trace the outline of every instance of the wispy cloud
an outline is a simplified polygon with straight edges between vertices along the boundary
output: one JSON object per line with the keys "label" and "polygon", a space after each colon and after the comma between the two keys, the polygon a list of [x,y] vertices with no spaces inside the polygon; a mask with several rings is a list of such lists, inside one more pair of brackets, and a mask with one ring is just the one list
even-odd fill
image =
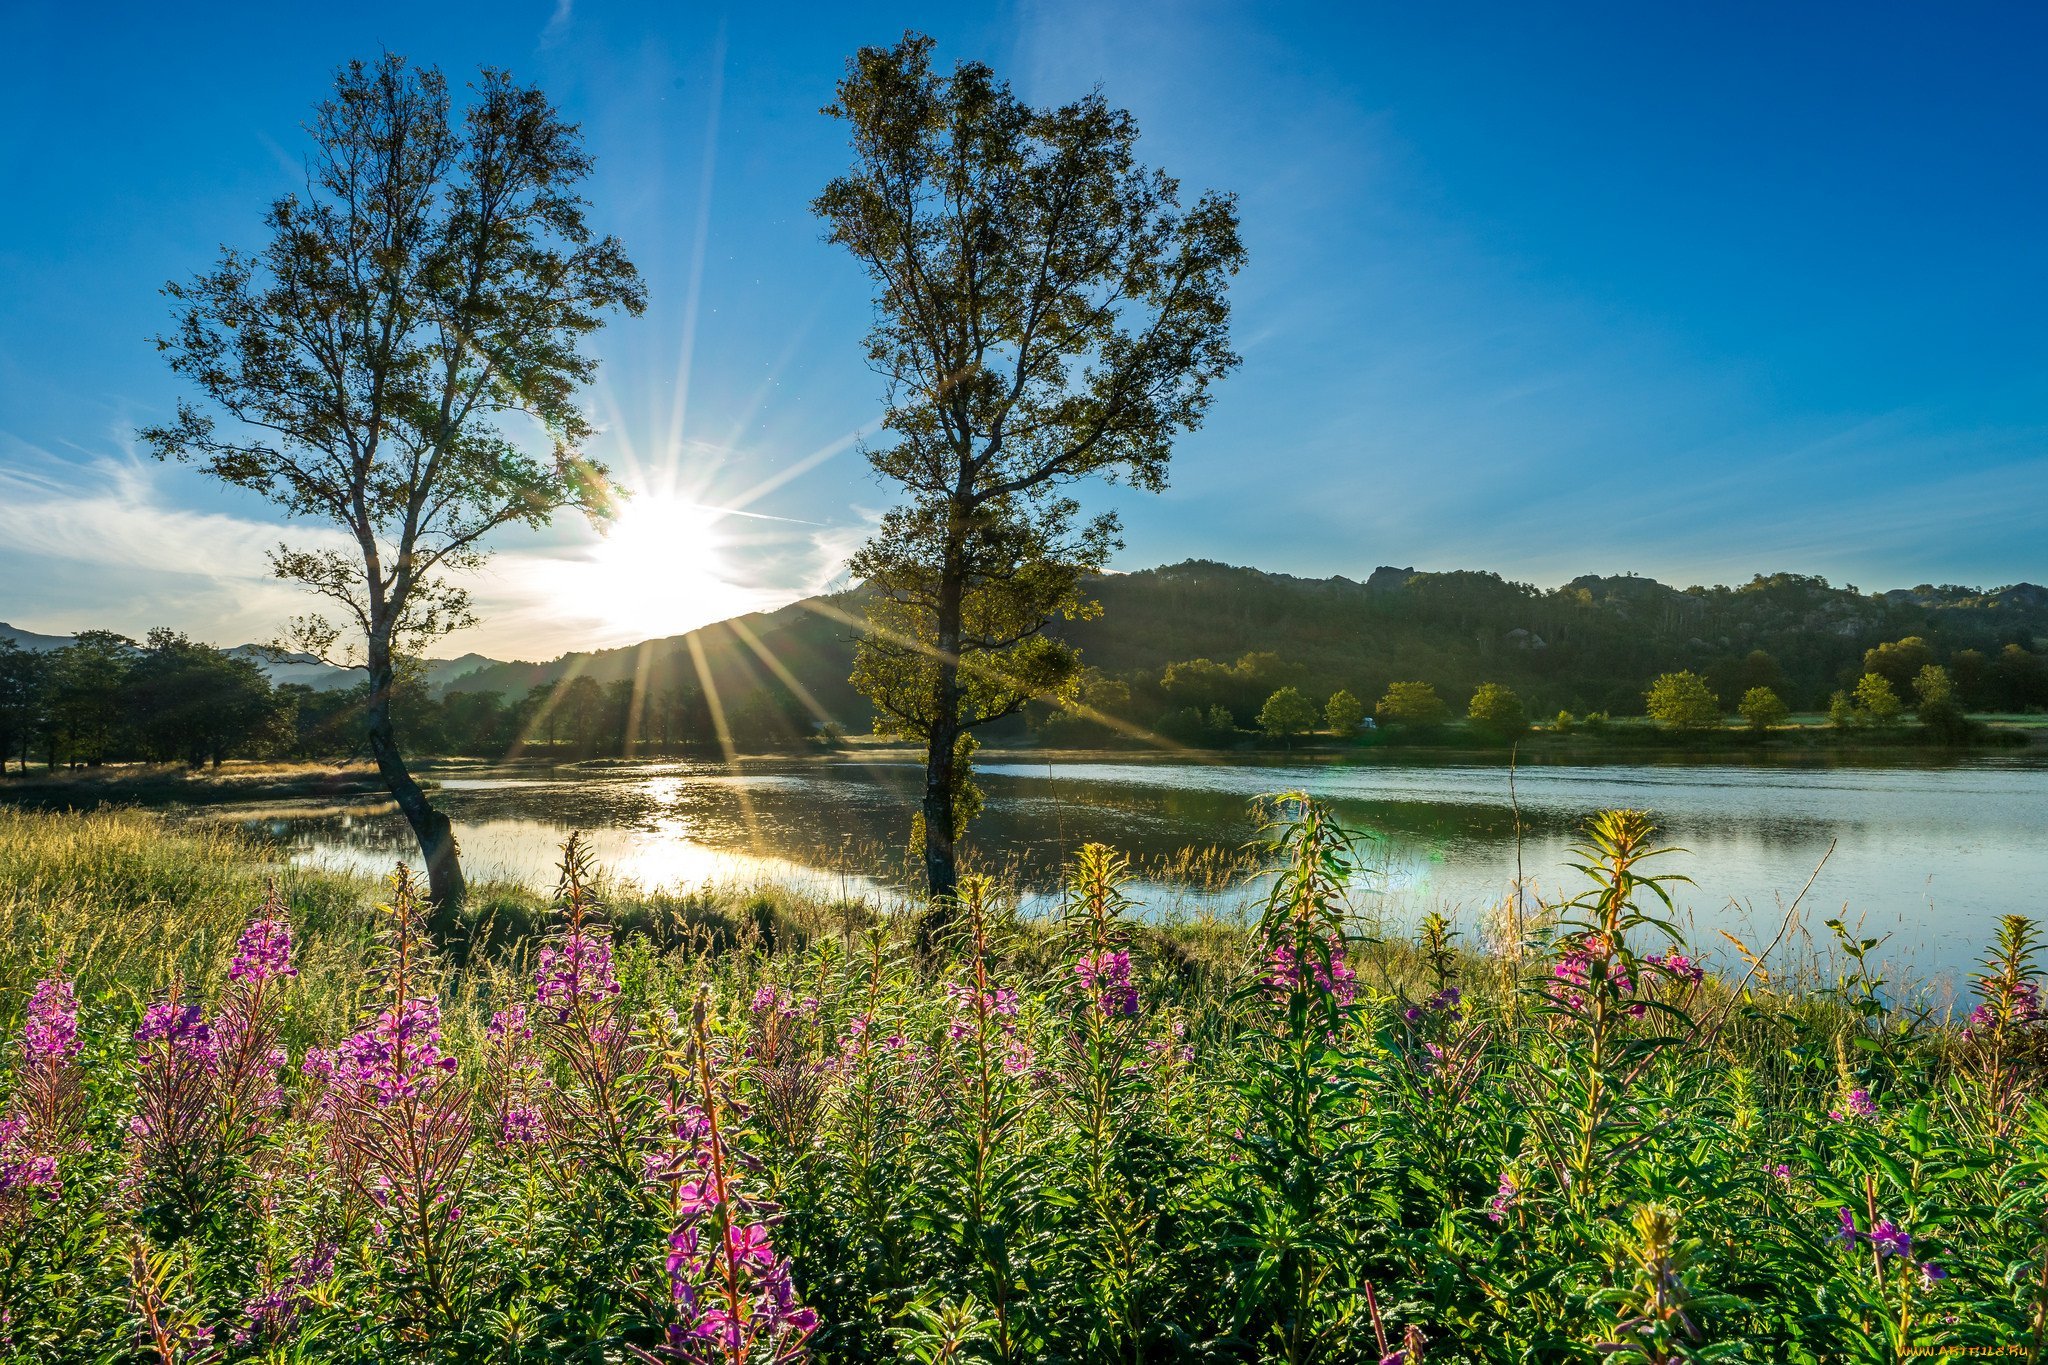
{"label": "wispy cloud", "polygon": [[[123,453],[64,458],[0,434],[0,621],[56,634],[99,626],[137,635],[163,624],[224,645],[271,638],[285,619],[312,606],[305,593],[272,575],[267,554],[281,543],[348,550],[353,542],[334,528],[281,522],[177,505],[169,485],[176,473]],[[601,610],[602,576],[595,537],[578,533],[566,544],[506,546],[466,582],[477,602],[482,624],[448,641],[448,648],[508,657],[550,657],[566,651],[635,642],[640,636]],[[855,524],[828,525],[708,504],[706,509],[731,518],[726,557],[717,573],[696,584],[673,628],[687,629],[735,614],[771,608],[843,584],[845,559],[873,525],[875,514],[858,512]]]}
{"label": "wispy cloud", "polygon": [[553,10],[540,38],[540,46],[544,48],[554,45],[567,35],[573,16],[574,0],[556,0]]}

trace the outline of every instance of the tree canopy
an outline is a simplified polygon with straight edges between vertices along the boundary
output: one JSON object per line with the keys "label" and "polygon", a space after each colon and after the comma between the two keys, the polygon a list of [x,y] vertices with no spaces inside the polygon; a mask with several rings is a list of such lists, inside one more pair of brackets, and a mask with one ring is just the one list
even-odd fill
{"label": "tree canopy", "polygon": [[[482,563],[490,533],[507,525],[541,526],[564,507],[602,514],[611,497],[606,471],[580,449],[593,428],[576,398],[597,364],[578,347],[611,310],[642,311],[643,286],[616,239],[593,234],[576,187],[592,170],[578,133],[539,91],[487,67],[458,121],[442,73],[391,55],[343,67],[308,128],[312,144],[306,187],[275,202],[264,221],[270,240],[254,253],[228,249],[213,272],[168,287],[176,324],[157,344],[204,402],[180,401],[175,418],[141,433],[156,454],[196,462],[211,475],[339,532],[275,550],[273,569],[329,603],[291,623],[291,645],[365,668],[372,690],[366,716],[370,750],[420,842],[436,901],[461,897],[461,872],[447,823],[405,768],[389,716],[398,658],[473,620],[469,595],[453,575]],[[544,431],[547,450],[530,451],[525,430]]]}
{"label": "tree canopy", "polygon": [[890,729],[922,739],[928,752],[919,841],[933,899],[950,897],[956,875],[955,840],[970,802],[967,733],[1071,684],[1078,662],[1043,632],[1050,619],[1088,614],[1080,579],[1103,568],[1119,531],[1112,513],[1085,520],[1069,486],[1096,476],[1152,491],[1163,487],[1173,438],[1201,422],[1213,383],[1232,367],[1225,286],[1244,258],[1231,197],[1206,193],[1184,208],[1177,181],[1136,161],[1137,123],[1094,92],[1063,106],[1032,108],[980,62],[935,70],[930,38],[910,33],[892,47],[864,47],[850,62],[828,113],[847,125],[854,164],[814,201],[830,241],[848,248],[874,284],[875,319],[865,349],[886,387],[881,438],[866,449],[874,470],[905,493],[852,563],[873,594],[852,677]]}

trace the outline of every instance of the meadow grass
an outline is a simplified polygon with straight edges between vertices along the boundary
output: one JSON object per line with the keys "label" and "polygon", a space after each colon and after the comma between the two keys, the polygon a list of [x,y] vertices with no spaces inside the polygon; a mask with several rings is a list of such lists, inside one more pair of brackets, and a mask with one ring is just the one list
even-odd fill
{"label": "meadow grass", "polygon": [[1023,919],[999,880],[972,875],[944,924],[915,909],[764,884],[656,892],[614,882],[572,846],[556,895],[482,884],[459,915],[433,916],[415,886],[290,866],[248,834],[134,811],[0,816],[0,1352],[25,1361],[390,1360],[1268,1361],[1887,1360],[2012,1344],[2037,1359],[2048,1331],[2048,1109],[2032,925],[2007,921],[1968,1022],[1892,1006],[1853,936],[1830,969],[1713,977],[1675,941],[1649,821],[1622,811],[1588,831],[1586,892],[1457,935],[1434,914],[1412,935],[1356,913],[1349,842],[1312,801],[1279,804],[1270,847],[1228,869],[1184,859],[1202,893],[1256,870],[1247,913],[1139,915],[1127,860],[1098,845],[1078,849],[1058,914]]}

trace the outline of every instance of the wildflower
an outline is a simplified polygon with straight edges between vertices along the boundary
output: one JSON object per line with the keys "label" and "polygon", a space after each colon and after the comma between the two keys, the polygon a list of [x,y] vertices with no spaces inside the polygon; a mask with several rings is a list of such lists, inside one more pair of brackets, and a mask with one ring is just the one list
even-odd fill
{"label": "wildflower", "polygon": [[1696,984],[1704,979],[1704,968],[1673,949],[1662,958],[1646,959],[1650,964],[1659,968],[1675,979],[1688,984]]}
{"label": "wildflower", "polygon": [[1499,1179],[1496,1195],[1490,1200],[1488,1218],[1498,1224],[1503,1221],[1506,1211],[1518,1203],[1521,1186],[1512,1172],[1503,1171]]}
{"label": "wildflower", "polygon": [[20,1044],[25,1058],[30,1063],[48,1060],[61,1060],[76,1055],[80,1048],[77,1026],[77,1005],[73,985],[63,978],[46,978],[38,981],[31,996]]}
{"label": "wildflower", "polygon": [[600,1004],[618,995],[621,989],[614,976],[611,938],[605,931],[585,928],[566,934],[559,944],[541,949],[536,977],[536,1002],[541,1008],[553,1010],[558,1021],[567,1019],[581,1002]]}
{"label": "wildflower", "polygon": [[1132,980],[1130,956],[1127,951],[1120,950],[1083,956],[1074,969],[1083,989],[1095,997],[1096,1007],[1105,1018],[1136,1016],[1141,1006],[1138,992]]}
{"label": "wildflower", "polygon": [[1792,1178],[1791,1168],[1787,1164],[1781,1163],[1771,1167],[1771,1174],[1780,1181],[1789,1184]]}
{"label": "wildflower", "polygon": [[1948,1277],[1948,1272],[1937,1264],[1932,1262],[1921,1263],[1919,1268],[1922,1278],[1923,1288],[1930,1289],[1938,1282]]}
{"label": "wildflower", "polygon": [[1858,1088],[1850,1091],[1847,1102],[1846,1113],[1841,1110],[1829,1110],[1829,1118],[1834,1121],[1841,1122],[1849,1118],[1870,1118],[1876,1115],[1877,1109],[1867,1090]]}
{"label": "wildflower", "polygon": [[728,1248],[735,1261],[741,1265],[756,1264],[772,1264],[775,1259],[770,1242],[768,1229],[764,1225],[756,1223],[742,1227],[736,1223],[728,1228],[727,1238]]}
{"label": "wildflower", "polygon": [[297,968],[291,965],[292,935],[289,923],[281,919],[261,918],[251,922],[240,936],[228,975],[230,980],[257,985],[274,978],[297,976]]}
{"label": "wildflower", "polygon": [[52,1200],[61,1194],[61,1182],[54,1157],[32,1150],[28,1141],[28,1121],[19,1117],[0,1118],[0,1196],[19,1190],[37,1190]]}
{"label": "wildflower", "polygon": [[1265,984],[1276,1002],[1284,1002],[1295,990],[1312,984],[1316,990],[1343,1005],[1352,1003],[1356,995],[1356,974],[1345,960],[1341,938],[1333,935],[1325,946],[1327,951],[1311,953],[1305,965],[1298,960],[1294,947],[1285,943],[1275,945],[1269,957]]}
{"label": "wildflower", "polygon": [[1856,1227],[1853,1211],[1845,1206],[1839,1210],[1840,1231],[1836,1236],[1846,1250],[1853,1250],[1863,1236]]}
{"label": "wildflower", "polygon": [[211,1063],[218,1055],[217,1044],[198,1004],[183,1005],[173,999],[154,1003],[145,1009],[140,1026],[132,1036],[138,1043],[163,1042],[169,1051],[185,1055],[203,1063]]}
{"label": "wildflower", "polygon": [[507,1040],[523,1041],[532,1039],[533,1033],[525,1006],[515,1005],[495,1012],[487,1027],[487,1036],[494,1040]]}
{"label": "wildflower", "polygon": [[333,1052],[331,1078],[346,1087],[371,1090],[379,1106],[390,1107],[409,1097],[421,1096],[457,1069],[456,1058],[443,1052],[438,1001],[430,998],[413,998],[380,1013],[370,1027],[344,1040]]}
{"label": "wildflower", "polygon": [[1025,1074],[1030,1069],[1035,1058],[1035,1052],[1023,1038],[1014,1035],[1009,1038],[1001,1063],[1005,1071],[1013,1076]]}
{"label": "wildflower", "polygon": [[539,1110],[531,1105],[512,1105],[505,1110],[501,1123],[500,1143],[507,1146],[532,1146],[542,1141],[546,1134],[545,1122]]}
{"label": "wildflower", "polygon": [[1912,1238],[1888,1218],[1877,1223],[1868,1235],[1868,1239],[1873,1243],[1882,1259],[1896,1256],[1905,1257],[1910,1255]]}

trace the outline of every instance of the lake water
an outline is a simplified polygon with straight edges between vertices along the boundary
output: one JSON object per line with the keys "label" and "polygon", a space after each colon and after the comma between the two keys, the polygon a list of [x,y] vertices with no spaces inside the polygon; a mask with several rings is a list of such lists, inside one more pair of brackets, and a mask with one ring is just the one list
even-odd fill
{"label": "lake water", "polygon": [[[1813,876],[1788,953],[1807,953],[1830,938],[1821,921],[1842,913],[1872,936],[1887,935],[1886,959],[1918,977],[1953,975],[1972,963],[2002,913],[2040,914],[2048,875],[2048,755],[1981,757],[1945,766],[1523,765],[1514,777],[1520,829],[1505,767],[1414,762],[1268,764],[1150,760],[1119,755],[988,762],[978,770],[987,808],[971,834],[977,857],[1010,873],[1034,907],[1049,903],[1063,858],[1091,838],[1120,847],[1147,873],[1137,890],[1152,914],[1240,910],[1255,893],[1162,872],[1191,866],[1186,850],[1237,851],[1257,832],[1247,804],[1259,794],[1301,788],[1331,803],[1344,821],[1368,836],[1361,906],[1395,927],[1438,908],[1476,940],[1509,894],[1519,857],[1532,895],[1576,891],[1565,858],[1588,814],[1617,805],[1651,810],[1683,853],[1665,861],[1695,883],[1675,892],[1695,944],[1712,949],[1724,928],[1757,945],[1777,934],[1785,906]],[[582,829],[612,873],[649,887],[785,879],[828,894],[894,896],[906,884],[901,849],[922,770],[907,762],[794,759],[746,763],[737,773],[709,761],[443,770],[440,795],[456,824],[471,877],[503,877],[547,887],[561,839]],[[380,872],[416,855],[402,822],[385,804],[240,809],[231,817],[284,841],[301,861]]]}

